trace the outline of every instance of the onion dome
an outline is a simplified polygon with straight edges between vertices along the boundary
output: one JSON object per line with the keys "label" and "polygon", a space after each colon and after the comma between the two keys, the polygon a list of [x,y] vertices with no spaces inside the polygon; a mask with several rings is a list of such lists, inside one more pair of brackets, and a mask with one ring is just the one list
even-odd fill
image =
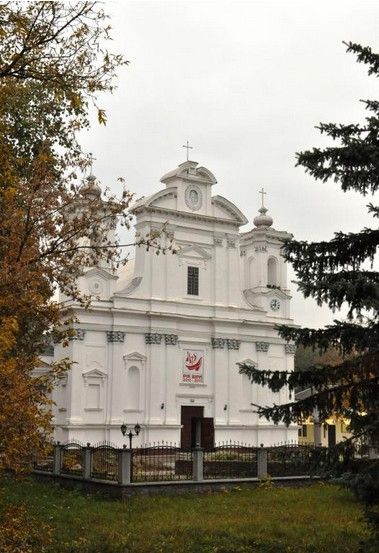
{"label": "onion dome", "polygon": [[86,179],[82,186],[81,187],[81,194],[87,196],[100,197],[101,195],[101,188],[97,181],[95,176],[91,173]]}
{"label": "onion dome", "polygon": [[268,209],[263,206],[258,210],[260,214],[261,215],[257,215],[254,219],[253,222],[255,226],[255,227],[262,228],[266,228],[272,226],[273,222],[273,220],[271,216],[266,214],[268,210]]}

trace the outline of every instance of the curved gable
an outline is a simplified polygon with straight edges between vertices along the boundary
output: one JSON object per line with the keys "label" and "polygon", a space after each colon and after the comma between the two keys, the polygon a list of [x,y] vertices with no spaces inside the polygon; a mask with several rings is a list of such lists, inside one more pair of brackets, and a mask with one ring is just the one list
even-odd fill
{"label": "curved gable", "polygon": [[244,225],[248,223],[248,220],[242,212],[231,202],[225,198],[221,196],[217,195],[212,198],[212,204],[217,210],[215,209],[214,215],[217,216],[231,219],[240,225]]}
{"label": "curved gable", "polygon": [[135,204],[131,210],[133,212],[138,210],[144,207],[162,207],[172,209],[176,208],[177,187],[171,187],[159,191],[152,195],[142,198]]}

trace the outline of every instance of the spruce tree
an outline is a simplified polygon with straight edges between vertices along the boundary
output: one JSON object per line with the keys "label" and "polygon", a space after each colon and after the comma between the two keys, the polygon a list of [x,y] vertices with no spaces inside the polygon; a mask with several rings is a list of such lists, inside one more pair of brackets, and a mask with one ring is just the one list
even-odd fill
{"label": "spruce tree", "polygon": [[[313,242],[292,240],[285,243],[282,252],[286,261],[292,264],[296,274],[298,288],[306,298],[313,297],[319,305],[328,305],[333,311],[348,306],[347,317],[321,329],[297,328],[282,325],[278,327],[279,333],[284,339],[306,347],[311,347],[323,354],[329,347],[337,348],[342,357],[341,363],[334,365],[314,366],[305,371],[292,373],[273,371],[242,365],[239,371],[248,375],[252,383],[266,385],[275,392],[288,385],[289,390],[311,388],[313,392],[311,396],[301,401],[269,407],[261,406],[257,408],[259,414],[277,423],[282,422],[287,424],[312,415],[314,408],[318,409],[322,421],[336,413],[350,420],[350,429],[354,438],[344,444],[345,448],[359,441],[375,447],[379,446],[379,389],[378,376],[379,354],[379,274],[374,269],[374,260],[379,241],[379,230],[375,222],[379,216],[379,207],[369,203],[367,207],[374,224],[356,233],[336,232],[330,241]],[[324,149],[314,148],[297,154],[297,163],[317,180],[334,182],[341,186],[343,191],[354,190],[364,195],[377,193],[379,183],[379,100],[362,100],[368,113],[362,124],[320,124],[318,130],[332,139],[332,145]],[[346,42],[347,51],[356,54],[358,62],[367,65],[369,75],[379,76],[379,55],[372,52],[371,48]]]}

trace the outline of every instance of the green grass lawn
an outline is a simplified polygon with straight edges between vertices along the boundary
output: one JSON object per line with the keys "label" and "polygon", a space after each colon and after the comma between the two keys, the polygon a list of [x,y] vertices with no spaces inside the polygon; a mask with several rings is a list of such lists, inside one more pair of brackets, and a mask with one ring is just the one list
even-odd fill
{"label": "green grass lawn", "polygon": [[230,492],[172,497],[135,497],[125,502],[103,499],[65,490],[54,484],[38,483],[30,479],[15,480],[6,478],[0,482],[0,510],[13,502],[24,502],[35,527],[42,523],[49,524],[53,529],[53,542],[46,551],[57,553],[133,553],[194,553],[315,552],[352,553],[377,551],[374,544],[368,545],[370,532],[363,519],[363,510],[350,493],[330,485],[317,484],[309,488],[260,488],[255,490],[239,487]]}

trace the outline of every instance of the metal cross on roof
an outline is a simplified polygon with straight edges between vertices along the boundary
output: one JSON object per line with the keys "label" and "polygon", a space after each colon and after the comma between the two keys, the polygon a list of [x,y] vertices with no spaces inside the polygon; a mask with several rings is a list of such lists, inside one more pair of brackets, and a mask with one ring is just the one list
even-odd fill
{"label": "metal cross on roof", "polygon": [[88,160],[89,158],[90,166],[90,174],[93,174],[93,163],[96,159],[91,152],[90,154],[89,152]]}
{"label": "metal cross on roof", "polygon": [[189,149],[193,149],[193,147],[189,146],[189,142],[187,139],[186,145],[181,146],[187,149],[187,162],[189,159]]}
{"label": "metal cross on roof", "polygon": [[268,195],[267,194],[265,191],[264,193],[264,189],[263,186],[259,192],[260,195],[261,193],[262,199],[262,207],[264,207],[264,195]]}

